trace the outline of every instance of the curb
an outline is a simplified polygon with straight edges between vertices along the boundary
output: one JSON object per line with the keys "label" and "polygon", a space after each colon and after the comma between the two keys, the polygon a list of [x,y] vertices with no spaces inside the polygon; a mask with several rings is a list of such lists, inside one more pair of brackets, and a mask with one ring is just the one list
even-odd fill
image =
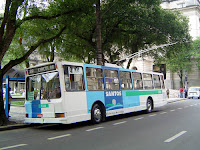
{"label": "curb", "polygon": [[33,125],[29,124],[18,124],[14,125],[2,126],[0,126],[0,131],[10,130],[23,128],[27,127],[31,127]]}
{"label": "curb", "polygon": [[168,104],[171,103],[184,100],[187,100],[187,98],[179,98],[175,99],[172,99],[167,101]]}

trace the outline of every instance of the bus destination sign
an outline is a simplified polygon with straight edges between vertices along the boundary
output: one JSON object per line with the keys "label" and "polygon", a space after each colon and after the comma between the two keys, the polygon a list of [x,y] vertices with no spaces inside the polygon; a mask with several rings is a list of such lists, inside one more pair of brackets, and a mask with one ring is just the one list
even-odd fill
{"label": "bus destination sign", "polygon": [[52,64],[50,65],[43,66],[41,67],[28,69],[28,74],[31,75],[31,74],[35,74],[48,71],[56,70],[55,64]]}

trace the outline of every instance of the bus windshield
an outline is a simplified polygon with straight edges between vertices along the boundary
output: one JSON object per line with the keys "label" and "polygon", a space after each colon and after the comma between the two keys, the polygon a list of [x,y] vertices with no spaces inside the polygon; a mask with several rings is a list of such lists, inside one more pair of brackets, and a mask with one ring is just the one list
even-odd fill
{"label": "bus windshield", "polygon": [[27,78],[27,100],[37,100],[50,99],[59,98],[61,97],[60,84],[59,80],[59,76],[58,72],[53,72],[51,73],[46,73],[33,76]]}

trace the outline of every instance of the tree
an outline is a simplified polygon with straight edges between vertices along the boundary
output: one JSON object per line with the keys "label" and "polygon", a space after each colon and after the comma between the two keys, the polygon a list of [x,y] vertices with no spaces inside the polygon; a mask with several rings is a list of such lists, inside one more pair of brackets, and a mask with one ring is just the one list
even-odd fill
{"label": "tree", "polygon": [[156,57],[155,60],[156,61],[155,63],[159,64],[165,62],[167,66],[167,69],[171,71],[169,72],[176,73],[177,73],[180,79],[180,87],[184,88],[183,87],[183,79],[184,75],[190,71],[192,66],[191,58],[192,54],[191,52],[193,51],[191,43],[178,43],[171,46],[167,47],[168,50],[164,51],[167,53],[162,53],[162,55]]}
{"label": "tree", "polygon": [[[35,2],[34,0],[6,0],[5,8],[3,17],[0,18],[1,23],[0,30],[0,125],[6,124],[8,120],[5,115],[3,102],[2,91],[2,79],[4,74],[15,65],[19,64],[27,59],[30,54],[36,49],[43,44],[47,43],[51,43],[53,40],[58,39],[62,36],[73,22],[78,20],[82,14],[86,14],[93,6],[94,2],[86,0],[70,0],[66,1],[58,0],[49,0],[46,6],[42,6],[45,4],[43,0]],[[22,51],[16,59],[8,61],[9,62],[2,67],[2,61],[5,57],[7,52],[8,52],[12,46],[12,42],[20,38],[25,39],[26,44],[19,44],[12,53]],[[26,33],[19,37],[20,33]],[[43,22],[41,25],[41,21]]]}
{"label": "tree", "polygon": [[192,46],[193,44],[193,50],[191,54],[193,58],[194,58],[197,63],[198,68],[200,69],[200,37],[198,38],[197,39],[193,41]]}
{"label": "tree", "polygon": [[[114,60],[119,59],[120,54],[124,54],[129,55],[134,53],[141,49],[150,47],[154,45],[158,45],[167,43],[180,42],[184,40],[188,40],[190,37],[188,31],[187,19],[181,15],[177,12],[173,12],[168,10],[163,10],[160,6],[160,2],[156,0],[149,1],[147,0],[138,1],[128,0],[124,1],[118,0],[109,0],[105,1],[101,1],[101,33],[102,49],[105,61],[109,62],[113,62]],[[76,54],[79,59],[84,59],[85,63],[86,62],[96,61],[96,33],[95,14],[90,13],[92,14],[85,16],[81,19],[81,25],[77,24],[72,27],[68,32],[66,44],[61,53],[69,55],[71,53]],[[75,52],[74,48],[81,50]]]}

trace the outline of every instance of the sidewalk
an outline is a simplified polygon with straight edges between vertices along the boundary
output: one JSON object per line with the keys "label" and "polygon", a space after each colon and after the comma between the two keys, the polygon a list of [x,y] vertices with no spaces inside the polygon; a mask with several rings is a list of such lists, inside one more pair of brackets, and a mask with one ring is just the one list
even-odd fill
{"label": "sidewalk", "polygon": [[26,127],[31,125],[30,124],[26,124],[24,123],[25,113],[25,108],[24,106],[12,105],[11,106],[9,116],[12,116],[10,117],[9,117],[9,121],[14,122],[16,122],[11,125],[5,126],[0,126],[0,131],[4,130],[8,130],[13,129]]}
{"label": "sidewalk", "polygon": [[[4,130],[8,130],[13,129],[26,127],[30,126],[30,124],[26,124],[24,123],[25,113],[25,107],[23,106],[11,105],[10,112],[10,114],[8,114],[12,117],[9,117],[9,121],[16,122],[16,124],[5,126],[0,126],[0,131]],[[172,102],[184,100],[186,98],[169,98],[168,101],[168,103],[172,103]]]}

